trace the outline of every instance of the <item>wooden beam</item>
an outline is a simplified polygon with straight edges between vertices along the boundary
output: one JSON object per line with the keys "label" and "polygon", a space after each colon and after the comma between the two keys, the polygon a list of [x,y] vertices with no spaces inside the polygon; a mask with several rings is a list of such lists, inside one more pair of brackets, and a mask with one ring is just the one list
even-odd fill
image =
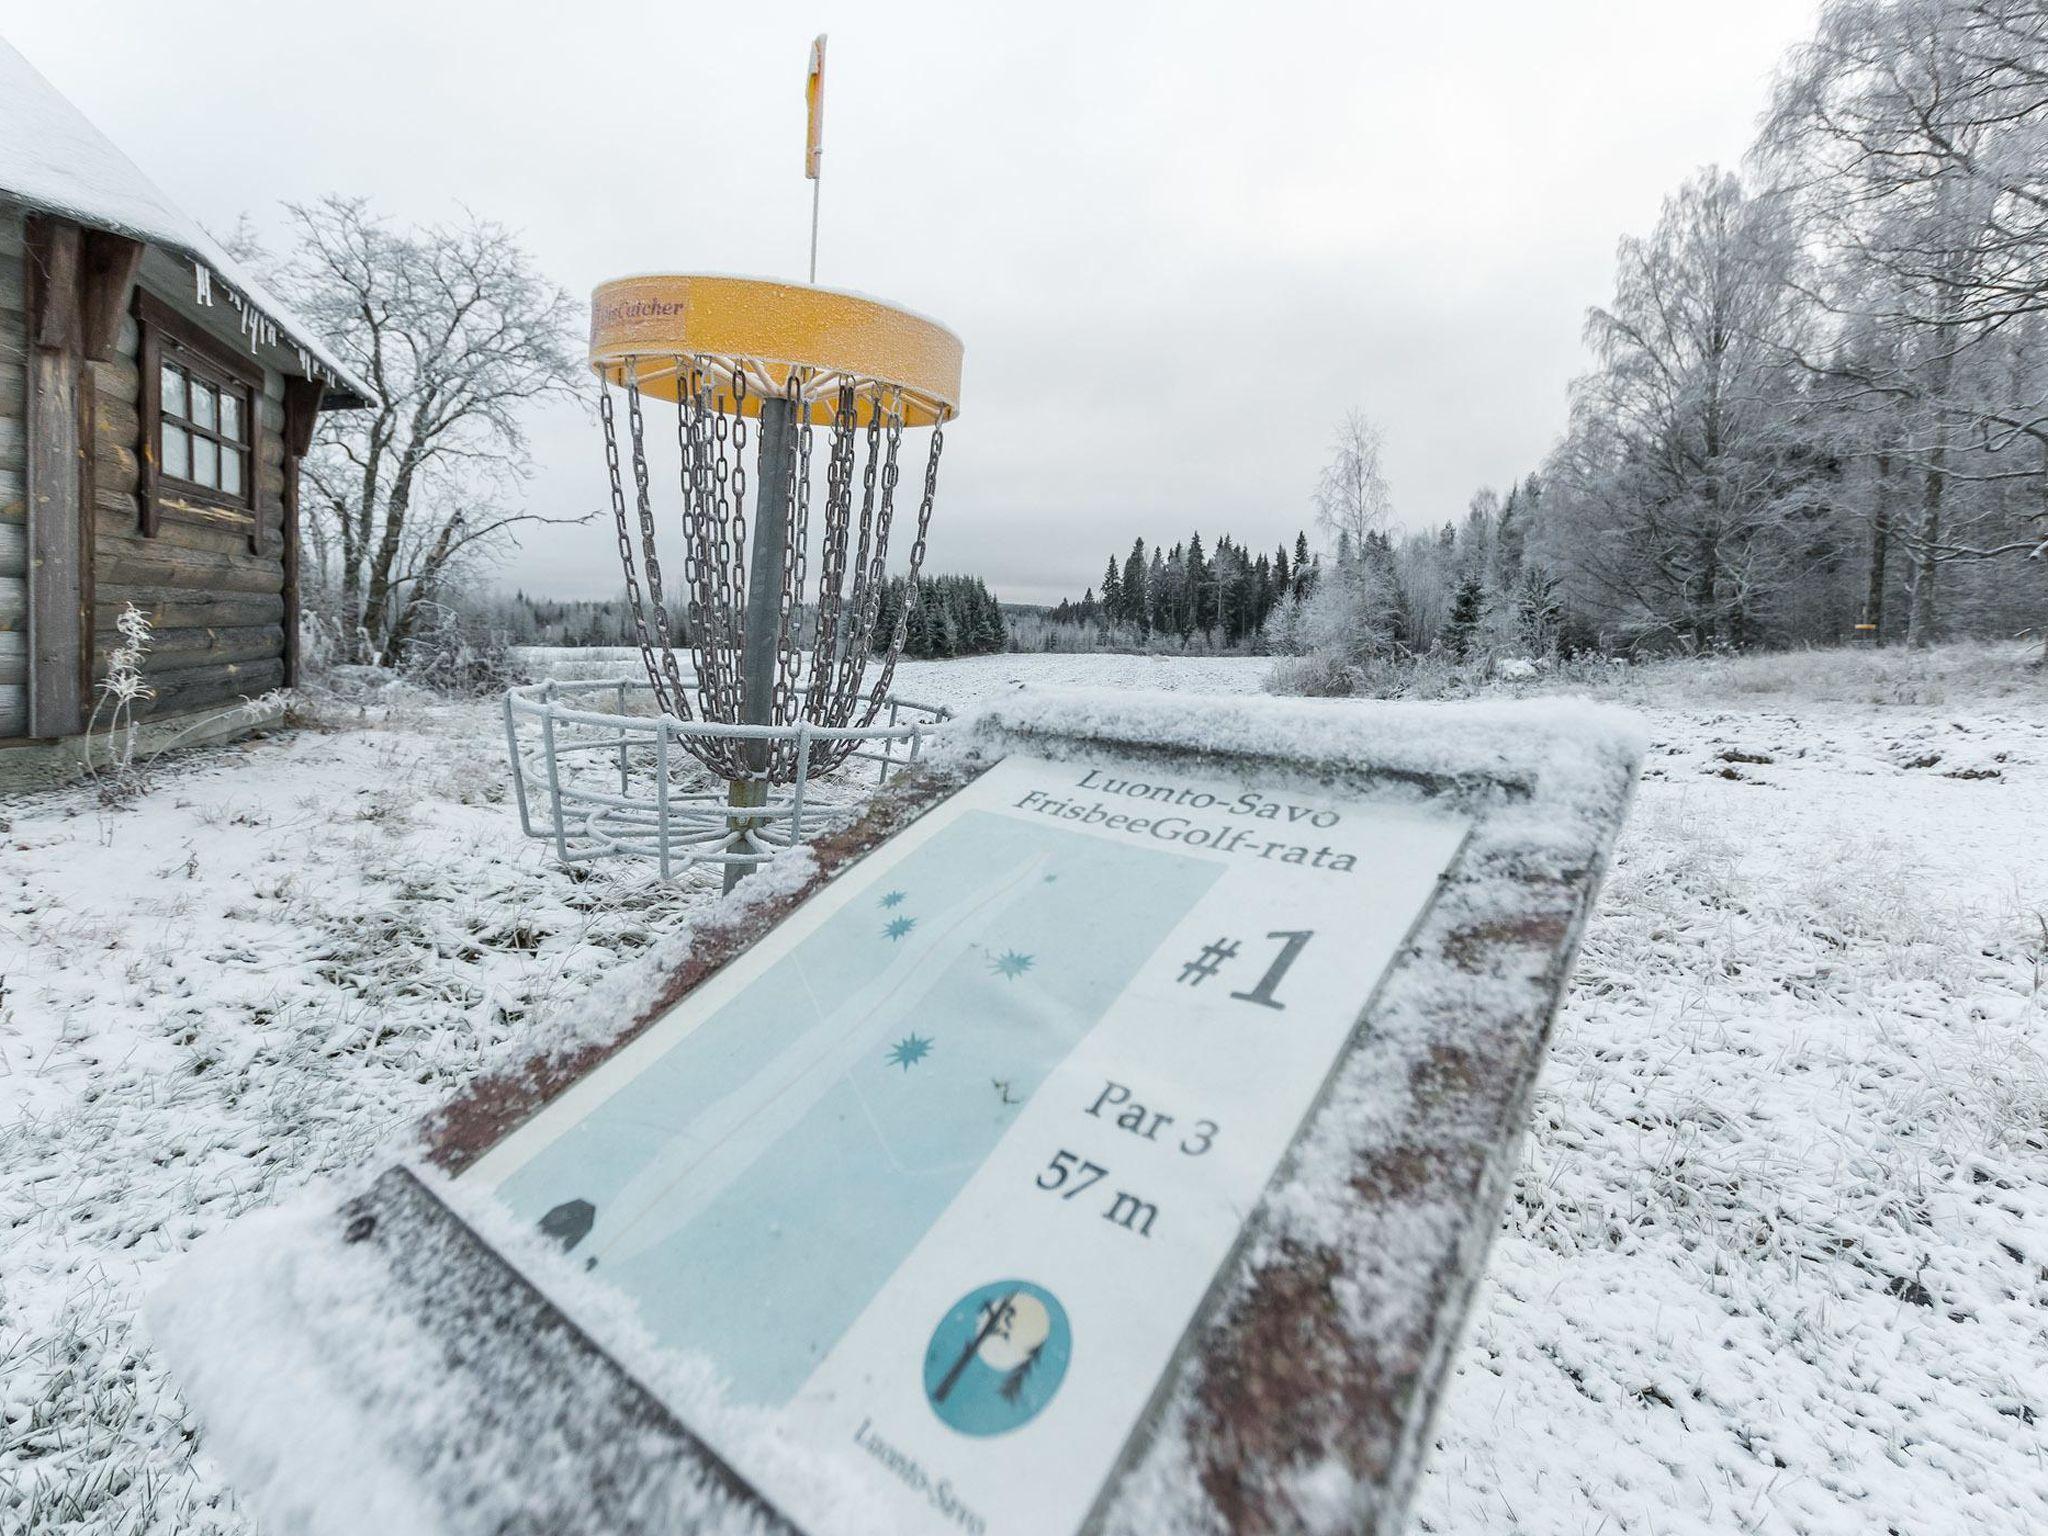
{"label": "wooden beam", "polygon": [[40,216],[30,221],[27,248],[29,275],[29,305],[35,347],[61,350],[74,344],[77,336],[79,283],[83,233],[77,225]]}
{"label": "wooden beam", "polygon": [[[275,626],[256,625],[239,627],[171,629],[153,635],[140,667],[145,677],[160,673],[229,662],[281,661],[281,633]],[[101,631],[96,636],[96,664],[104,671],[109,653],[125,641],[117,632]]]}
{"label": "wooden beam", "polygon": [[137,398],[138,432],[135,446],[138,456],[136,489],[138,526],[145,535],[155,537],[160,527],[158,429],[161,400],[161,375],[157,347],[148,323],[146,290],[136,288],[134,305],[138,327],[138,387]]}
{"label": "wooden beam", "polygon": [[220,592],[153,584],[120,584],[108,582],[101,586],[96,628],[103,632],[112,632],[124,605],[132,602],[148,617],[154,630],[275,625],[282,623],[284,604],[279,593]]}
{"label": "wooden beam", "polygon": [[95,622],[97,539],[96,505],[100,470],[96,446],[98,435],[98,393],[96,372],[81,349],[77,362],[76,411],[78,481],[77,492],[77,588],[78,638],[76,646],[78,674],[80,729],[87,724],[94,687],[92,634]]}
{"label": "wooden beam", "polygon": [[39,737],[69,736],[83,729],[89,686],[91,612],[92,398],[84,355],[82,232],[76,224],[40,216],[30,222],[27,245],[31,347],[27,370],[28,683],[29,731]]}
{"label": "wooden beam", "polygon": [[297,687],[300,670],[300,467],[303,456],[309,451],[321,402],[322,388],[317,381],[300,378],[286,379],[284,435],[285,452],[283,502],[284,633],[285,687]]}
{"label": "wooden beam", "polygon": [[248,662],[224,663],[149,672],[147,677],[155,696],[138,712],[149,718],[159,718],[203,707],[229,705],[241,699],[259,696],[283,685],[284,665],[280,659],[272,658]]}
{"label": "wooden beam", "polygon": [[283,433],[287,457],[300,459],[310,450],[322,396],[322,386],[315,380],[293,377],[285,379],[284,418]]}
{"label": "wooden beam", "polygon": [[83,232],[81,258],[83,285],[83,344],[86,358],[102,362],[114,359],[120,324],[129,305],[144,251],[144,244],[107,231],[91,230]]}

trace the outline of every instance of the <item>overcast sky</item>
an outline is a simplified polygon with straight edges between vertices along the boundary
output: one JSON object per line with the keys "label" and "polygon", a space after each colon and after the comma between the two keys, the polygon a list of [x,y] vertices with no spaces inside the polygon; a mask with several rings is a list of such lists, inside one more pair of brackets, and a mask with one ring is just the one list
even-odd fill
{"label": "overcast sky", "polygon": [[[402,221],[444,220],[462,204],[519,230],[545,271],[580,298],[605,277],[655,269],[803,277],[810,191],[801,173],[803,72],[811,36],[831,34],[820,281],[883,296],[944,320],[966,340],[963,417],[949,435],[928,569],[977,571],[1013,600],[1049,600],[1094,582],[1110,549],[1227,530],[1262,547],[1293,539],[1336,422],[1355,406],[1383,423],[1399,516],[1417,526],[1458,515],[1477,486],[1503,486],[1537,465],[1561,429],[1584,309],[1607,295],[1616,237],[1649,225],[1661,197],[1698,164],[1740,158],[1780,53],[1810,29],[1811,0],[1724,0],[1683,6],[1626,0],[1470,0],[1464,4],[639,5],[353,1],[345,5],[0,0],[3,32],[185,208],[220,233],[244,210],[273,230],[280,199],[363,193]],[[534,534],[500,579],[558,595],[608,595],[619,585],[609,532],[597,525]],[[536,505],[566,512],[604,504],[602,456],[594,422],[568,408],[536,423]]]}

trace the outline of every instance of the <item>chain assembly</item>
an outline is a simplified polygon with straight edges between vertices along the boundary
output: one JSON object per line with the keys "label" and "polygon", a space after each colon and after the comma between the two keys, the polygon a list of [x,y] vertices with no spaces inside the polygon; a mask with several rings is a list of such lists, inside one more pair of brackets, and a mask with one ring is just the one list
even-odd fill
{"label": "chain assembly", "polygon": [[[741,658],[748,608],[750,482],[758,482],[763,466],[747,462],[755,438],[746,413],[764,386],[787,403],[796,436],[781,500],[789,521],[776,582],[780,607],[770,717],[776,726],[870,727],[883,709],[918,590],[943,443],[943,425],[933,427],[900,604],[887,601],[889,552],[907,411],[901,389],[795,365],[772,372],[752,360],[677,354],[658,361],[675,382],[678,518],[669,528],[656,516],[639,367],[624,371],[625,429],[621,434],[609,382],[600,387],[600,407],[615,529],[635,635],[659,708],[679,720],[737,723],[744,703]],[[739,739],[692,735],[685,745],[706,767],[730,780],[760,776]],[[790,783],[800,771],[797,745],[788,739],[772,742],[765,771],[770,782]],[[812,741],[808,754],[811,773],[836,767],[854,747],[853,741]],[[666,538],[673,568],[679,542],[682,582],[672,599],[661,557]],[[826,435],[820,486],[815,438],[821,426]],[[892,614],[886,634],[877,632],[883,612]]]}

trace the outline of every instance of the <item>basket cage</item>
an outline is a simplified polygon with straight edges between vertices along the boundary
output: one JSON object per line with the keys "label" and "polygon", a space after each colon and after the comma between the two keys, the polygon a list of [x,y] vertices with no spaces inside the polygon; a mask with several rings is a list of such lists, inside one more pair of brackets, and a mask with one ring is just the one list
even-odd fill
{"label": "basket cage", "polygon": [[[657,710],[684,724],[786,728],[764,736],[710,729],[683,733],[675,745],[727,780],[790,784],[798,775],[832,768],[856,752],[857,739],[839,733],[870,728],[883,716],[922,566],[944,440],[944,413],[899,387],[830,370],[701,355],[626,358],[601,374],[600,401],[614,522],[636,638]],[[893,615],[886,612],[887,561],[905,458],[904,432],[919,419],[931,424],[904,578],[907,599]],[[668,433],[649,430],[650,402],[674,402],[672,469],[660,475],[650,463],[650,439],[669,457]],[[673,473],[678,516],[662,518],[655,486]],[[798,763],[797,725],[815,727],[802,738],[810,760]],[[623,424],[612,397],[624,397]]]}
{"label": "basket cage", "polygon": [[[734,876],[840,823],[857,811],[871,789],[915,765],[949,710],[888,696],[879,701],[876,719],[866,725],[831,727],[800,720],[790,725],[748,726],[681,720],[663,710],[659,693],[640,677],[583,681],[549,681],[510,689],[503,704],[506,739],[522,833],[551,845],[559,862],[572,866],[620,856],[650,859],[668,879],[699,865],[722,866]],[[745,748],[763,743],[794,765],[786,780],[770,781],[759,771],[737,781],[758,789],[745,803],[706,771],[705,745],[714,741]],[[873,777],[851,770],[852,764],[872,765]]]}

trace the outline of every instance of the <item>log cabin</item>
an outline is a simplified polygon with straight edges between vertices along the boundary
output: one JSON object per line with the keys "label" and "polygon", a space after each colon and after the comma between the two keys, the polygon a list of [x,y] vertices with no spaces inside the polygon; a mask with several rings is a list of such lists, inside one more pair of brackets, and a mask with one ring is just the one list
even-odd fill
{"label": "log cabin", "polygon": [[372,391],[4,40],[0,40],[0,791],[65,778],[92,761],[94,708],[122,612],[131,603],[152,625],[141,669],[150,692],[134,709],[149,746],[222,739],[274,721],[298,673],[298,473],[319,412],[368,404]]}

